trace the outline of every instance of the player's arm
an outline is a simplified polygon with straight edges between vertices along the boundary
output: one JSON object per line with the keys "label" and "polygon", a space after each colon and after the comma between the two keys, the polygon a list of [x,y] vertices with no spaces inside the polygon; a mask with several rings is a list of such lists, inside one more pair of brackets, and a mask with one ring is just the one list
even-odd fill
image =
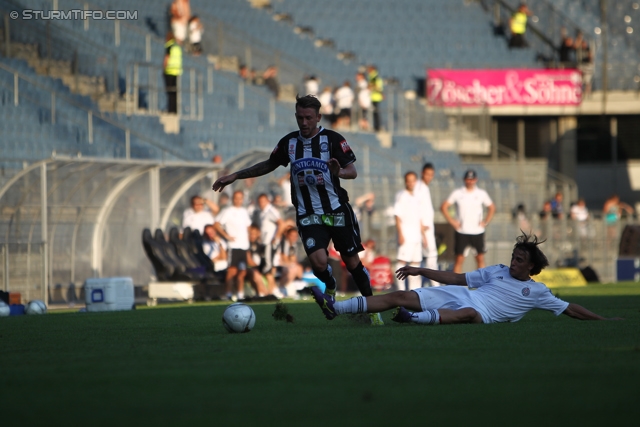
{"label": "player's arm", "polygon": [[488,206],[487,211],[487,215],[483,222],[480,224],[484,227],[486,227],[491,221],[495,213],[496,207],[495,209],[495,204],[492,203],[492,204]]}
{"label": "player's arm", "polygon": [[244,169],[228,175],[218,178],[212,186],[212,190],[216,191],[220,191],[225,187],[238,179],[243,179],[261,176],[270,173],[280,165],[270,158],[266,160]]}
{"label": "player's arm", "polygon": [[226,232],[221,223],[217,222],[214,225],[214,227],[220,236],[221,235],[225,240],[230,241],[234,241],[235,239]]}
{"label": "player's arm", "polygon": [[451,285],[467,286],[466,275],[449,271],[442,271],[408,266],[404,266],[396,271],[396,275],[399,280],[403,280],[409,276],[415,276],[419,275],[440,283],[445,283]]}
{"label": "player's arm", "polygon": [[329,169],[333,175],[339,178],[344,179],[355,179],[357,176],[357,171],[354,163],[349,164],[343,168],[340,165],[339,161],[335,158],[331,158],[328,162]]}
{"label": "player's arm", "polygon": [[443,214],[448,223],[457,231],[460,227],[460,223],[451,216],[449,212],[449,207],[450,209],[451,203],[447,200],[446,200],[442,203],[441,207],[441,211]]}
{"label": "player's arm", "polygon": [[620,318],[605,318],[599,315],[594,313],[583,307],[577,304],[570,302],[568,306],[563,313],[564,314],[575,319],[582,320],[623,320]]}

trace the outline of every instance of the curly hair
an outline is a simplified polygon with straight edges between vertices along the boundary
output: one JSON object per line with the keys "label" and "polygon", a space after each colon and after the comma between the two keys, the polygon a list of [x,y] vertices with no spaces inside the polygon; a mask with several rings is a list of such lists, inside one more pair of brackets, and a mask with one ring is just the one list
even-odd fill
{"label": "curly hair", "polygon": [[530,272],[532,276],[540,273],[543,269],[549,265],[548,259],[538,246],[547,240],[538,241],[538,237],[532,234],[528,235],[523,231],[521,229],[522,235],[516,238],[516,243],[514,246],[514,250],[519,249],[525,251],[529,254],[529,261],[534,264]]}
{"label": "curly hair", "polygon": [[302,96],[296,95],[296,102],[295,106],[302,108],[314,108],[317,114],[319,111],[321,107],[321,103],[315,96],[311,95]]}

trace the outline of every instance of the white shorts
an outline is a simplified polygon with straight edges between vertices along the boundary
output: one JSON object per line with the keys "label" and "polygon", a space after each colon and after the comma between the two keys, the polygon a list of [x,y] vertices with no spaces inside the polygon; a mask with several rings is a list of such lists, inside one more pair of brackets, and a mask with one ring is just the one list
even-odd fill
{"label": "white shorts", "polygon": [[470,290],[464,286],[449,285],[439,287],[421,288],[412,290],[418,294],[421,306],[423,311],[431,309],[435,310],[440,309],[447,309],[456,310],[461,308],[470,307],[475,309],[471,301]]}
{"label": "white shorts", "polygon": [[402,261],[416,263],[420,263],[422,259],[422,245],[421,240],[417,242],[406,242],[398,247],[397,257],[398,261]]}

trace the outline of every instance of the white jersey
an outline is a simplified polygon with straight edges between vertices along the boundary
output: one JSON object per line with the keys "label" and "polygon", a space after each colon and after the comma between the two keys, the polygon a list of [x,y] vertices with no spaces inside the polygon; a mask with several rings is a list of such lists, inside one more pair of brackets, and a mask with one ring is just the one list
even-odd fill
{"label": "white jersey", "polygon": [[193,208],[189,208],[184,211],[183,215],[182,226],[183,230],[188,227],[192,230],[198,230],[201,235],[204,235],[204,229],[206,225],[213,225],[215,221],[213,214],[207,209],[201,211],[196,213]]}
{"label": "white jersey", "polygon": [[422,181],[423,180],[418,180],[415,187],[414,192],[420,198],[421,202],[421,208],[423,216],[422,219],[423,224],[431,228],[433,227],[435,213],[433,205],[430,191],[429,186]]}
{"label": "white jersey", "polygon": [[405,243],[414,242],[422,242],[421,229],[422,221],[421,204],[421,200],[415,191],[411,193],[405,189],[397,193],[396,196],[394,206],[394,215],[400,219],[401,223],[401,228]]}
{"label": "white jersey", "polygon": [[344,109],[348,109],[352,108],[354,100],[354,92],[350,87],[346,86],[342,86],[336,91],[334,96],[336,107],[339,110]]}
{"label": "white jersey", "polygon": [[468,287],[477,289],[469,292],[470,303],[481,315],[484,323],[515,322],[519,320],[529,311],[533,309],[541,309],[551,311],[557,316],[563,313],[570,304],[554,296],[546,286],[531,279],[523,281],[511,277],[508,266],[500,264],[470,272],[465,275]]}
{"label": "white jersey", "polygon": [[237,249],[248,250],[250,246],[249,243],[248,228],[251,224],[251,220],[246,208],[242,207],[229,206],[222,210],[216,219],[222,226],[228,235],[234,239],[228,242],[228,249]]}
{"label": "white jersey", "polygon": [[480,223],[484,217],[484,207],[492,206],[493,202],[485,190],[476,187],[469,192],[466,187],[462,187],[453,191],[447,200],[449,204],[455,205],[457,212],[457,217],[461,224],[461,228],[457,231],[462,234],[473,235],[478,235],[484,233],[485,229]]}
{"label": "white jersey", "polygon": [[277,224],[281,217],[279,211],[271,204],[267,204],[264,210],[259,211],[261,238],[262,243],[266,245],[270,245],[276,233],[277,229]]}

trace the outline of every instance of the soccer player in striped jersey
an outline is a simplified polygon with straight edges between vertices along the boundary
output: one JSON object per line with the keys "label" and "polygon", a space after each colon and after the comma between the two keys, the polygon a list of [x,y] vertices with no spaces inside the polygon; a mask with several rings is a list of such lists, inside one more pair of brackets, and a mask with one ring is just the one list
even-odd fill
{"label": "soccer player in striped jersey", "polygon": [[[318,126],[322,116],[319,112],[322,104],[315,96],[296,97],[295,116],[299,129],[284,136],[278,143],[268,159],[247,168],[219,178],[212,186],[213,191],[220,191],[237,180],[266,175],[280,166],[290,165],[291,196],[296,212],[298,231],[315,275],[326,285],[325,296],[328,303],[323,310],[327,318],[332,318],[336,315],[329,307],[335,299],[336,281],[328,262],[328,247],[331,239],[363,296],[372,296],[369,274],[360,261],[358,253],[363,250],[358,222],[348,200],[348,193],[340,186],[340,179],[356,179],[355,155],[344,137],[337,132]],[[371,322],[375,325],[383,325],[380,313],[371,313]]]}

